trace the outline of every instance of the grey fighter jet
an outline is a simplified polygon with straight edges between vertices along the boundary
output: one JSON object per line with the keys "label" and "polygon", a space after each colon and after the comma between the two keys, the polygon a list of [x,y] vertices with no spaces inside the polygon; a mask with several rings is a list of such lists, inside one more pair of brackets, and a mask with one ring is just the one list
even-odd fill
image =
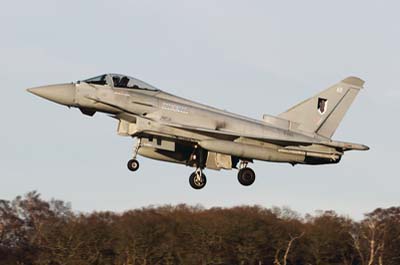
{"label": "grey fighter jet", "polygon": [[44,86],[27,89],[32,93],[46,99],[66,106],[79,108],[83,114],[92,116],[97,112],[105,113],[118,120],[118,135],[136,137],[132,158],[127,165],[129,170],[137,171],[140,163],[136,160],[137,154],[153,159],[181,164],[195,168],[188,181],[194,189],[202,189],[206,184],[206,175],[202,172],[205,168],[217,170],[226,169],[238,169],[238,180],[242,185],[249,186],[255,181],[255,172],[247,165],[255,160],[289,163],[293,165],[300,164],[318,165],[323,164],[334,164],[339,162],[345,151],[354,150],[369,150],[367,146],[359,144],[332,140],[331,138],[345,114],[365,82],[357,77],[348,77],[318,94],[298,104],[277,116],[264,115],[262,120],[257,120],[191,101],[165,92],[137,79],[125,75],[115,74],[106,74],[73,83]]}

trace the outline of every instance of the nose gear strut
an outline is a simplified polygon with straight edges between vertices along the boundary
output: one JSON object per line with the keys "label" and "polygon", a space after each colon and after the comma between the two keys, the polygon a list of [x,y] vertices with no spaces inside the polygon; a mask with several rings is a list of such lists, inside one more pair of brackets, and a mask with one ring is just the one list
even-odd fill
{"label": "nose gear strut", "polygon": [[127,166],[129,170],[133,172],[138,170],[139,168],[139,163],[136,157],[141,146],[141,138],[135,138],[137,139],[133,147],[133,150],[132,159],[128,161]]}

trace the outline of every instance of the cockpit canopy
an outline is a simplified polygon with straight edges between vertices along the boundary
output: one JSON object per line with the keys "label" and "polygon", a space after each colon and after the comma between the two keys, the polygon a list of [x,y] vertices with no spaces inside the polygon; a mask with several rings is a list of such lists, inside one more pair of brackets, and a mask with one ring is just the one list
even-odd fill
{"label": "cockpit canopy", "polygon": [[110,87],[130,89],[135,89],[155,91],[159,91],[160,90],[142,81],[129,76],[118,74],[105,74],[103,75],[102,75],[91,78],[84,80],[80,81],[90,84],[101,85],[109,85]]}

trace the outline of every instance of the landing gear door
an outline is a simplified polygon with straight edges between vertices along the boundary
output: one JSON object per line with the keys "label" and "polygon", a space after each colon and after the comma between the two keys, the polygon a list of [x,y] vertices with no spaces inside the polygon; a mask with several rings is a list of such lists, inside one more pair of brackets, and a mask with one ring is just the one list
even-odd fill
{"label": "landing gear door", "polygon": [[221,153],[212,152],[208,152],[206,164],[206,167],[210,169],[220,170],[221,169],[232,169],[232,159],[230,155],[221,154]]}

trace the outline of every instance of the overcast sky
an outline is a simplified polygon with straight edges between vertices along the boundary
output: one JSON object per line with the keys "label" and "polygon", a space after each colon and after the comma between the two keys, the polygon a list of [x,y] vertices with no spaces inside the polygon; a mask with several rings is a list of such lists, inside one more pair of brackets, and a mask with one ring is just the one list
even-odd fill
{"label": "overcast sky", "polygon": [[[120,211],[143,206],[184,203],[209,207],[242,205],[287,206],[303,214],[330,209],[357,218],[377,207],[399,206],[400,198],[399,150],[400,78],[400,5],[398,1],[147,1],[17,1],[3,1],[0,11],[0,78],[1,82],[0,179],[0,198],[9,199],[35,189],[47,199],[56,198],[71,202],[74,209],[81,211],[104,210]],[[368,152],[347,152],[339,165],[317,166],[294,166],[257,161],[252,167],[257,173],[256,182],[250,187],[240,186],[235,171],[206,171],[208,182],[204,190],[196,191],[189,187],[188,178],[193,168],[140,158],[141,169],[133,174],[126,169],[126,162],[131,157],[132,139],[116,135],[116,121],[98,113],[92,118],[80,114],[79,110],[67,108],[34,96],[25,91],[27,87],[74,81],[98,75],[105,72],[122,73],[136,77],[170,93],[259,119],[265,113],[276,114],[350,75],[360,76],[366,83],[335,135],[333,139],[362,143],[372,147]]]}

